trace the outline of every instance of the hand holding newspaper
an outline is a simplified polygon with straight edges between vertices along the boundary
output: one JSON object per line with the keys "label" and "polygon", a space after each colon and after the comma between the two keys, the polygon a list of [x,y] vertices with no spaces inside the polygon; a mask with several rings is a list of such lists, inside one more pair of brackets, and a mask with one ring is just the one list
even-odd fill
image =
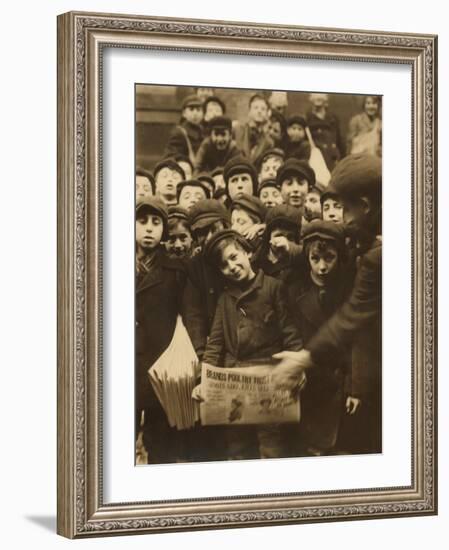
{"label": "hand holding newspaper", "polygon": [[299,422],[300,418],[300,409],[299,392],[276,388],[273,379],[273,365],[250,366],[226,369],[203,363],[202,368],[200,393],[201,397],[200,409],[201,421],[202,425],[212,425],[223,424],[227,425]]}

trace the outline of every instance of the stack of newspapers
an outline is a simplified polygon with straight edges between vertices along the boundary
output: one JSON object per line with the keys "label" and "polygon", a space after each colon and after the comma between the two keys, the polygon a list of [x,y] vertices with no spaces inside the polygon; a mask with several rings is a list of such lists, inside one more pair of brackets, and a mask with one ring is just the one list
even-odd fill
{"label": "stack of newspapers", "polygon": [[166,414],[170,426],[182,430],[192,428],[199,419],[199,404],[191,398],[192,391],[196,384],[199,372],[198,359],[187,332],[179,315],[178,317],[173,337],[168,347],[148,371],[151,384]]}

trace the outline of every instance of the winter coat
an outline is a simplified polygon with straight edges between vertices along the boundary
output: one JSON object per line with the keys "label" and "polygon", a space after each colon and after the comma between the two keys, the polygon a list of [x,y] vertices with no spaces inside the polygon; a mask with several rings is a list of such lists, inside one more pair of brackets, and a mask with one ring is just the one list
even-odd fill
{"label": "winter coat", "polygon": [[328,169],[332,171],[336,164],[345,154],[345,149],[344,142],[341,135],[339,120],[333,113],[327,113],[323,120],[313,113],[309,111],[306,120],[316,146],[321,150]]}
{"label": "winter coat", "polygon": [[136,286],[135,344],[136,348],[136,406],[137,410],[154,406],[156,402],[156,398],[150,384],[148,376],[148,370],[168,346],[172,338],[178,314],[181,310],[181,301],[182,293],[185,282],[185,273],[180,263],[165,256],[162,251],[158,251],[154,264],[149,272],[137,277]]}
{"label": "winter coat", "polygon": [[237,147],[234,141],[231,141],[227,149],[222,151],[217,149],[209,137],[204,139],[196,154],[195,169],[199,172],[210,172],[219,167],[223,167],[232,158],[242,154],[240,150]]}
{"label": "winter coat", "polygon": [[310,142],[306,139],[299,142],[294,142],[286,141],[284,148],[285,156],[286,160],[290,158],[295,158],[299,160],[304,160],[308,161],[310,159],[311,149]]}
{"label": "winter coat", "polygon": [[274,141],[266,133],[264,129],[257,129],[248,123],[243,124],[236,124],[233,129],[237,147],[253,164],[263,152],[274,147]]}
{"label": "winter coat", "polygon": [[[307,383],[301,395],[302,417],[300,429],[302,444],[325,452],[331,450],[336,444],[343,408],[345,396],[349,394],[351,387],[351,368],[350,355],[347,349],[342,349],[327,358],[325,363],[317,364],[314,368],[307,371]],[[325,288],[319,287],[312,283],[309,276],[305,285],[300,281],[289,288],[289,303],[299,330],[303,338],[306,350],[310,341],[320,328],[342,303],[347,295],[352,283],[351,273],[341,270],[333,284]]]}
{"label": "winter coat", "polygon": [[260,269],[249,287],[242,291],[239,287],[231,286],[225,288],[219,299],[211,332],[204,356],[204,361],[217,366],[232,367],[242,363],[258,360],[262,362],[270,361],[272,354],[284,350],[300,350],[302,346],[302,341],[287,306],[285,288],[281,281],[265,275]]}
{"label": "winter coat", "polygon": [[203,140],[203,130],[202,126],[183,121],[182,123],[174,127],[171,133],[165,149],[165,156],[168,157],[178,155],[188,156],[194,164],[195,156]]}
{"label": "winter coat", "polygon": [[223,288],[223,282],[220,276],[216,272],[205,260],[201,253],[191,258],[187,263],[187,278],[183,298],[183,319],[196,353],[201,358],[204,352],[215,314],[218,298]]}

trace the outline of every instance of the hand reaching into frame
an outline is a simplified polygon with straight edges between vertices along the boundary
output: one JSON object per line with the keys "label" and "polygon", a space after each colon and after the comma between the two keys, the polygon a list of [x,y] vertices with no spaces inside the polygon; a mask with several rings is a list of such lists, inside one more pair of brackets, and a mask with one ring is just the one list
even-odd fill
{"label": "hand reaching into frame", "polygon": [[304,349],[297,352],[289,351],[285,351],[274,354],[272,358],[280,360],[279,364],[274,367],[273,377],[276,387],[291,389],[304,386],[306,380],[304,370],[313,366],[310,354],[311,353]]}

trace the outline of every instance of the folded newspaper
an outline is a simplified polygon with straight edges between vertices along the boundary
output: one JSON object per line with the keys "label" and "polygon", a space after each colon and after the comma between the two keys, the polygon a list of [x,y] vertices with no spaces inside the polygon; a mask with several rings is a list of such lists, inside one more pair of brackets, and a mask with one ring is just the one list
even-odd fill
{"label": "folded newspaper", "polygon": [[180,316],[178,316],[174,334],[168,347],[148,371],[149,377],[154,390],[167,416],[169,425],[180,430],[192,428],[199,417],[199,406],[191,397],[192,391],[196,384],[198,372],[198,359]]}
{"label": "folded newspaper", "polygon": [[200,404],[201,424],[206,425],[231,425],[300,422],[300,407],[299,392],[293,394],[290,390],[276,389],[272,379],[273,365],[264,365],[232,368],[228,369],[215,367],[207,364],[202,364],[201,387],[201,395],[204,401]]}

